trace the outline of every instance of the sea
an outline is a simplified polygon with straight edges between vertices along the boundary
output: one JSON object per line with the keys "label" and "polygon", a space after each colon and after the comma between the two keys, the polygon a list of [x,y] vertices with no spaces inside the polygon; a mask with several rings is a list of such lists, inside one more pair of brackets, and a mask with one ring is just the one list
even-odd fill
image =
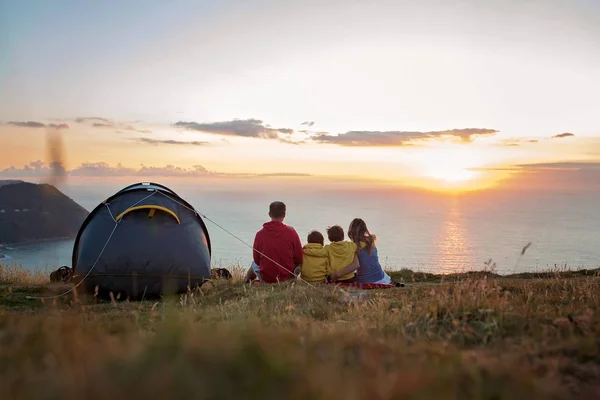
{"label": "sea", "polygon": [[[252,258],[251,246],[255,234],[268,219],[268,204],[274,200],[285,201],[288,210],[286,222],[297,230],[303,243],[311,230],[325,231],[328,226],[339,224],[346,230],[353,217],[363,217],[372,233],[376,234],[380,260],[385,269],[394,270],[405,268],[425,272],[446,273],[488,269],[502,274],[538,271],[591,268],[600,268],[600,194],[596,192],[510,191],[494,190],[453,195],[401,189],[328,188],[324,187],[294,190],[287,187],[265,189],[254,187],[251,181],[245,184],[225,188],[187,182],[178,182],[167,185],[209,219],[205,220],[212,243],[212,267],[248,266]],[[63,265],[70,266],[74,239],[11,246],[0,249],[6,257],[0,263],[18,265],[31,269],[51,270]],[[98,183],[83,182],[60,187],[63,192],[90,211],[101,202],[126,185],[108,182]]]}

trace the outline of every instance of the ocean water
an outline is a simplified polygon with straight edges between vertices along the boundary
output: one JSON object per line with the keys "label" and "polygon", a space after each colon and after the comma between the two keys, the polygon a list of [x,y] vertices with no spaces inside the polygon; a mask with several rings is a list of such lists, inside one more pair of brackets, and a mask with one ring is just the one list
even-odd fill
{"label": "ocean water", "polygon": [[[453,196],[420,192],[346,189],[341,191],[318,189],[307,190],[271,189],[267,192],[248,187],[207,190],[205,186],[187,183],[167,184],[199,211],[250,245],[255,234],[267,220],[268,204],[274,200],[283,200],[288,206],[287,223],[295,227],[304,243],[309,230],[317,229],[324,232],[327,226],[339,224],[346,230],[353,217],[362,217],[378,238],[377,244],[382,264],[389,269],[409,268],[422,271],[445,272],[481,270],[490,259],[498,272],[505,273],[563,268],[595,268],[600,266],[600,231],[599,194],[590,192],[507,192],[495,191]],[[29,268],[55,268],[61,265],[71,265],[73,239],[9,247],[0,251],[11,258],[0,262],[19,264]],[[206,220],[213,247],[213,266],[225,266],[233,264],[249,265],[251,258],[251,248]],[[82,184],[60,188],[68,195],[89,210],[124,186],[113,184]],[[521,250],[531,242],[523,256]]]}

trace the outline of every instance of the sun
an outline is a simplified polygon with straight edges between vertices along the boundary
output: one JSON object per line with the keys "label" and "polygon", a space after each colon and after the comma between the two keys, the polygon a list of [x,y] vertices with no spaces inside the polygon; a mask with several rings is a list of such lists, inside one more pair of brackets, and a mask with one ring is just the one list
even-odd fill
{"label": "sun", "polygon": [[439,180],[450,184],[453,183],[459,183],[468,181],[476,178],[478,174],[474,171],[465,168],[441,165],[437,165],[424,172],[424,176],[425,175],[431,178]]}
{"label": "sun", "polygon": [[490,186],[491,182],[487,182],[483,172],[477,170],[485,165],[485,158],[478,152],[467,146],[462,146],[452,145],[450,146],[432,149],[428,149],[429,151],[422,153],[418,168],[418,184],[423,187],[438,191],[446,191],[457,192],[475,190]]}

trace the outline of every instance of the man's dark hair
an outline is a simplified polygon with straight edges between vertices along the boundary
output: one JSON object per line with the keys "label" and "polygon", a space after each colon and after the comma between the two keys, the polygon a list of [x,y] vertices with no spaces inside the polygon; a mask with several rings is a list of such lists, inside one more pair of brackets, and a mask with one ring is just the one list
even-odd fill
{"label": "man's dark hair", "polygon": [[330,242],[339,242],[344,240],[344,231],[342,227],[338,225],[335,225],[328,228],[327,231],[328,238]]}
{"label": "man's dark hair", "polygon": [[324,238],[323,234],[318,231],[311,231],[308,236],[307,238],[307,242],[310,243],[315,243],[319,244],[324,245]]}
{"label": "man's dark hair", "polygon": [[274,201],[276,202],[271,203],[269,209],[269,215],[273,218],[280,219],[285,217],[286,215],[286,206],[283,202],[279,201]]}

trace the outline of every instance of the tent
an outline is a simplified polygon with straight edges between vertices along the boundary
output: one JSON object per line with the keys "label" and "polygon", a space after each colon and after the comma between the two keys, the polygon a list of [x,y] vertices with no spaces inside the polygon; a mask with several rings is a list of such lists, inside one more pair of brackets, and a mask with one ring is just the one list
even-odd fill
{"label": "tent", "polygon": [[211,245],[208,231],[200,216],[192,206],[167,187],[154,183],[138,183],[124,188],[97,206],[82,224],[75,241],[72,256],[73,280],[83,291],[93,293],[102,298],[109,298],[111,291],[115,298],[135,300],[185,292],[188,288],[193,289],[211,278]]}

